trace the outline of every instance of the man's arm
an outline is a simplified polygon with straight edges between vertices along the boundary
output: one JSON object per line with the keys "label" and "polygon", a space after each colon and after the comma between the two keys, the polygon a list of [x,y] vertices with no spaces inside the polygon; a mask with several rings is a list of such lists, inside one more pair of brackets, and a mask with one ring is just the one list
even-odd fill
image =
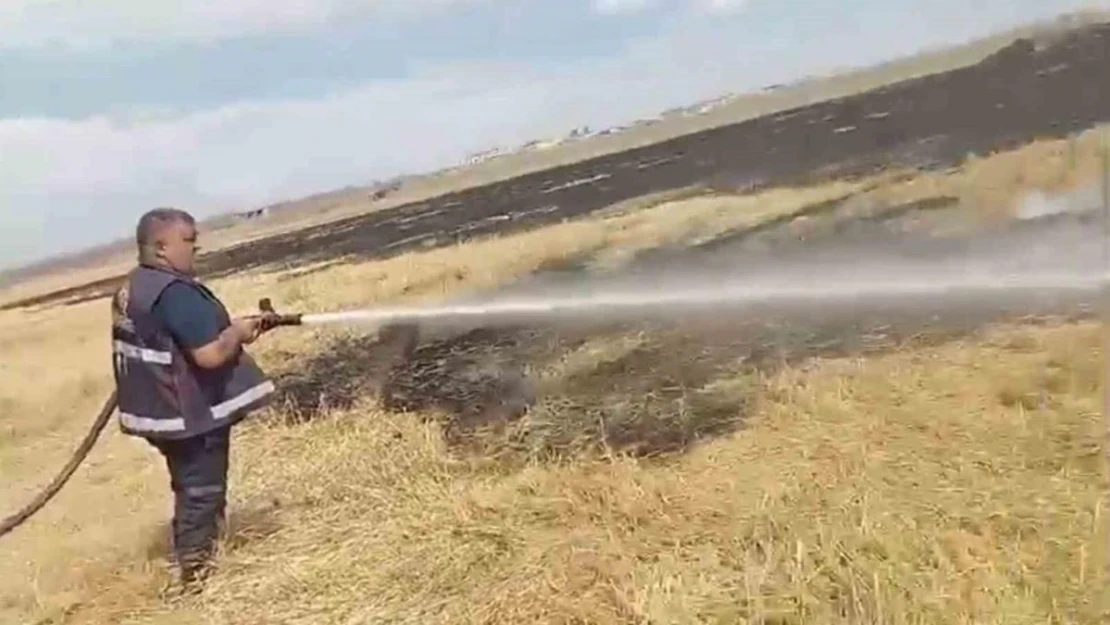
{"label": "man's arm", "polygon": [[259,322],[255,319],[235,319],[227,328],[221,328],[219,312],[213,304],[192,288],[183,284],[173,284],[165,290],[153,310],[181,347],[191,358],[196,365],[206,369],[216,369],[234,360],[239,354],[243,345],[252,343],[259,335]]}
{"label": "man's arm", "polygon": [[257,337],[257,331],[258,323],[252,319],[234,319],[231,324],[225,329],[212,341],[202,346],[188,351],[197,366],[208,369],[216,369],[233,360],[239,355],[242,346],[252,343]]}

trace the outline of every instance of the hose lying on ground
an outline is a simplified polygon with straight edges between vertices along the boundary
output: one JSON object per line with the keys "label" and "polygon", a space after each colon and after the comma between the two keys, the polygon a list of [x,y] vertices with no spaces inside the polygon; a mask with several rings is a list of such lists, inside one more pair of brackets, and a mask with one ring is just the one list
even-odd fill
{"label": "hose lying on ground", "polygon": [[68,462],[51,483],[20,511],[0,521],[0,536],[4,536],[19,526],[36,513],[51,499],[56,495],[87,456],[108,422],[117,405],[117,393],[113,391],[104,404],[85,437]]}

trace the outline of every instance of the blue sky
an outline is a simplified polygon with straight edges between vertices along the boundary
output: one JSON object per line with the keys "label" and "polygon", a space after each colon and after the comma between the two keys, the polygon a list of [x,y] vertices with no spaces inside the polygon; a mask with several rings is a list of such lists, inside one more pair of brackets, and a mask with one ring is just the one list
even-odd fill
{"label": "blue sky", "polygon": [[842,66],[868,64],[1083,7],[1108,5],[1074,0],[330,0],[96,0],[3,0],[0,4],[0,268],[128,235],[136,216],[153,205],[179,205],[203,216],[453,163],[474,150],[556,134],[583,123],[600,128],[729,91],[741,92]]}

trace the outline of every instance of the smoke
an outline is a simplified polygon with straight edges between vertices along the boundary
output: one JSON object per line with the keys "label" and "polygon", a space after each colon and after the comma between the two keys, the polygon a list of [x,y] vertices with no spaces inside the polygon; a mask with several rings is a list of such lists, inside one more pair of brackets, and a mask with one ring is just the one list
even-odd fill
{"label": "smoke", "polygon": [[1096,186],[1091,185],[1060,194],[1050,195],[1038,190],[1030,193],[1024,197],[1017,208],[1016,215],[1019,219],[1026,220],[1036,219],[1048,216],[1064,214],[1080,214],[1092,212],[1098,208],[1101,200],[1100,195],[1100,189]]}

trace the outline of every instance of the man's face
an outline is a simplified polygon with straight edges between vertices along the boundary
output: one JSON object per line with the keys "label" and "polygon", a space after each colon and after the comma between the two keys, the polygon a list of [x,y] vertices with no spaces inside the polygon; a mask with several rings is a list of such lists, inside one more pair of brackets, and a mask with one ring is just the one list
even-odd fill
{"label": "man's face", "polygon": [[194,224],[183,221],[175,221],[164,229],[159,238],[159,256],[172,268],[178,272],[187,275],[194,275],[196,268],[196,257],[199,247],[197,243],[197,230]]}

